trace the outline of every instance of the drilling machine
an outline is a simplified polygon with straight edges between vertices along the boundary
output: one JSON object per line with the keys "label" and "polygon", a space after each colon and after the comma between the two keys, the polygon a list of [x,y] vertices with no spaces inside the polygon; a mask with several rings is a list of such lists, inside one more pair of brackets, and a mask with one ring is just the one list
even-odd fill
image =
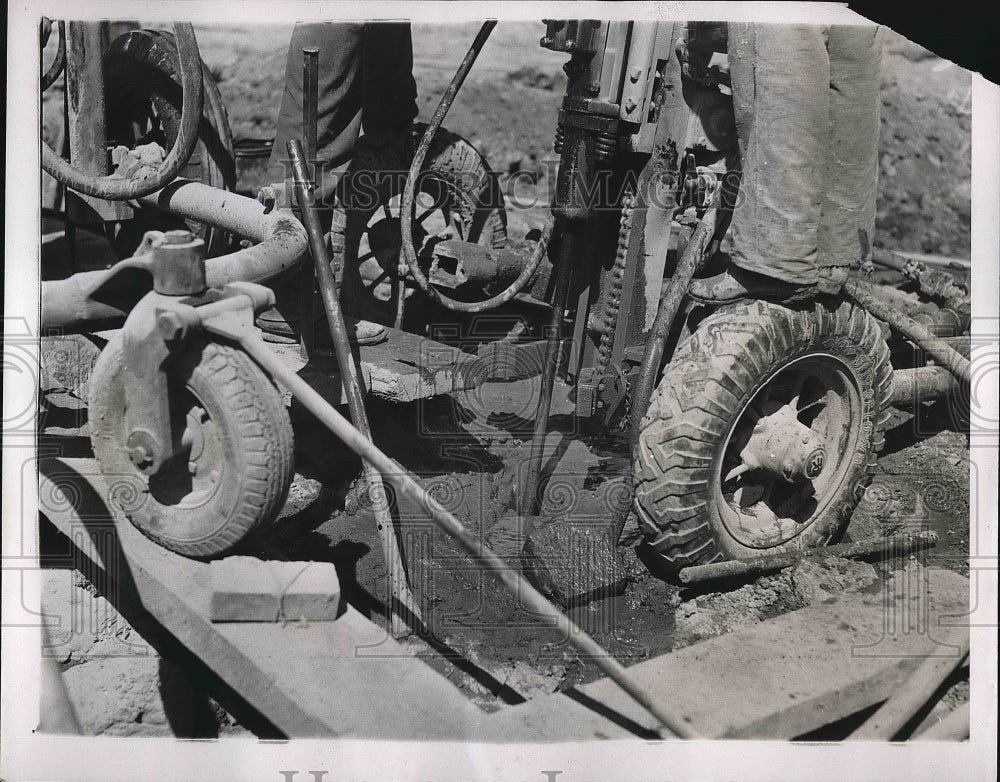
{"label": "drilling machine", "polygon": [[[932,302],[921,324],[886,303],[875,286],[849,282],[845,296],[794,309],[748,301],[711,311],[685,298],[691,278],[726,261],[726,231],[738,183],[738,149],[725,65],[726,26],[688,22],[548,21],[541,46],[566,55],[567,85],[554,139],[560,162],[549,223],[528,260],[505,247],[505,220],[484,160],[475,150],[450,155],[459,139],[438,129],[495,23],[485,23],[429,124],[408,137],[394,171],[410,166],[394,216],[385,200],[356,211],[344,191],[329,234],[345,312],[393,324],[402,335],[408,286],[420,288],[418,299],[457,314],[499,311],[529,290],[547,306],[550,321],[531,324],[531,334],[545,334],[539,398],[526,482],[519,488],[520,514],[529,519],[538,512],[540,465],[556,374],[572,385],[577,416],[627,428],[633,464],[634,501],[611,510],[617,535],[633,506],[642,532],[667,569],[821,545],[840,535],[871,478],[891,403],[952,394],[969,380],[969,360],[927,326],[968,331],[968,292],[934,270],[897,262],[898,270]],[[191,158],[203,102],[194,34],[189,25],[175,28],[183,98],[174,150],[150,172],[142,160],[132,161],[145,178],[130,178],[122,164],[140,156],[140,146],[122,153],[115,176],[107,176],[106,149],[99,142],[101,170],[79,171],[46,147],[44,165],[66,188],[86,194],[102,209],[145,206],[250,239],[237,252],[204,260],[206,239],[163,235],[106,271],[85,272],[42,284],[43,326],[67,328],[131,315],[133,333],[150,337],[161,349],[195,330],[184,297],[194,297],[205,313],[268,305],[266,291],[245,288],[245,281],[264,282],[298,263],[306,251],[306,232],[291,215],[274,209],[273,199],[246,200],[204,183],[172,179]],[[92,430],[103,470],[127,474],[152,489],[162,477],[157,465],[177,462],[177,481],[193,498],[166,527],[156,504],[137,526],[172,549],[198,556],[215,556],[276,517],[290,482],[291,437],[272,383],[237,349],[215,362],[245,366],[252,394],[269,400],[268,422],[280,433],[280,471],[259,475],[273,501],[233,533],[217,534],[217,511],[245,506],[244,488],[236,479],[217,488],[213,475],[238,476],[237,455],[202,445],[223,442],[242,420],[229,399],[197,403],[217,391],[208,373],[213,347],[200,342],[207,358],[189,369],[200,388],[177,389],[185,410],[178,427],[164,408],[146,419],[160,432],[142,442],[139,411],[163,402],[163,355],[118,340],[106,354],[91,390]],[[459,239],[419,236],[415,199],[429,185],[438,207],[463,230]],[[893,368],[885,336],[890,331],[925,350],[937,365]],[[360,265],[365,254],[377,257],[390,299],[362,298]],[[495,379],[496,349],[487,373],[436,367],[467,384]],[[538,356],[540,343],[514,339],[502,346],[509,355]],[[168,527],[173,523],[207,529],[181,545]],[[479,301],[444,293],[471,284],[491,293]],[[205,471],[188,455],[195,446],[216,461]],[[374,159],[360,150],[353,166],[370,170]],[[179,282],[173,272],[182,266],[191,273]],[[149,287],[156,296],[136,307]]]}

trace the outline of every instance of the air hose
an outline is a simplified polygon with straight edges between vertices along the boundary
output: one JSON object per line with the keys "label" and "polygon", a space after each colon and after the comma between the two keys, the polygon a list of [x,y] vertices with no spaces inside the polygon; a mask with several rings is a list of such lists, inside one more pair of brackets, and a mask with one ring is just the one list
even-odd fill
{"label": "air hose", "polygon": [[493,309],[511,300],[532,278],[545,255],[554,224],[552,216],[547,220],[531,258],[515,280],[503,291],[485,300],[474,302],[463,302],[444,295],[431,284],[419,266],[412,234],[412,217],[418,176],[434,137],[441,125],[468,73],[497,22],[491,19],[483,24],[443,96],[423,135],[410,166],[401,204],[401,227],[402,257],[406,265],[400,264],[400,282],[397,301],[396,328],[401,327],[405,298],[402,281],[407,269],[423,292],[436,303],[452,311],[468,313],[478,313]]}
{"label": "air hose", "polygon": [[192,23],[175,23],[173,26],[179,58],[182,93],[182,113],[176,139],[168,155],[155,175],[142,179],[124,179],[119,177],[87,174],[78,170],[60,156],[46,143],[42,143],[42,166],[45,171],[69,188],[89,196],[114,201],[137,199],[154,193],[177,178],[190,159],[198,142],[198,131],[202,116],[204,95],[201,59]]}
{"label": "air hose", "polygon": [[[65,22],[59,20],[58,25],[58,48],[56,56],[50,67],[41,77],[41,92],[45,91],[54,84],[56,80],[63,70],[66,62],[66,51]],[[42,43],[44,48],[45,42]]]}

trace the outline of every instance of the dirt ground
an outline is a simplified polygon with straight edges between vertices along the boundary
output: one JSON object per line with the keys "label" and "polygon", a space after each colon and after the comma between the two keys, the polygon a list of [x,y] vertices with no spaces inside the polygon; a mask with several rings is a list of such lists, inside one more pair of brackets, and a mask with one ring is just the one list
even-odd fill
{"label": "dirt ground", "polygon": [[[414,587],[432,637],[410,639],[408,647],[468,693],[483,708],[494,709],[593,679],[598,672],[552,631],[542,627],[412,507],[400,509]],[[970,251],[970,153],[969,74],[891,35],[883,63],[883,125],[877,245],[967,258]],[[528,451],[537,380],[500,384],[410,405],[372,404],[375,441],[423,482],[445,506],[502,553],[514,554],[521,535],[511,518]],[[173,694],[196,690],[178,664],[149,644],[77,573],[53,568],[44,595],[50,606],[85,605],[92,615],[109,617],[58,638],[59,658],[85,734],[235,736],[247,730],[240,719],[200,692],[179,704]],[[840,591],[877,588],[882,573],[868,565],[833,563],[770,576],[722,595],[683,590],[649,574],[641,559],[634,519],[624,533],[618,593],[570,609],[570,615],[627,664],[787,611]],[[964,573],[968,571],[970,451],[962,417],[953,405],[943,402],[895,413],[876,475],[847,533],[856,538],[920,528],[936,530],[942,537],[926,561]],[[561,57],[538,47],[541,25],[499,24],[445,123],[477,146],[505,182],[525,168],[539,174],[534,186],[518,177],[523,198],[543,194],[562,85]],[[348,600],[379,622],[386,579],[372,514],[356,482],[357,464],[294,407],[297,436],[297,474],[281,524],[251,551],[335,562]],[[574,421],[566,387],[559,385],[546,454],[550,480],[543,516],[601,523],[622,494],[629,467],[620,435]],[[218,81],[236,138],[272,137],[280,96],[289,26],[196,28],[204,59]],[[422,119],[428,118],[478,26],[414,26],[415,69]],[[530,209],[509,209],[511,239],[518,240],[545,220],[546,209],[542,200]],[[86,435],[85,413],[71,392],[50,400],[50,410],[73,410],[67,431]],[[62,103],[55,87],[46,103]]]}

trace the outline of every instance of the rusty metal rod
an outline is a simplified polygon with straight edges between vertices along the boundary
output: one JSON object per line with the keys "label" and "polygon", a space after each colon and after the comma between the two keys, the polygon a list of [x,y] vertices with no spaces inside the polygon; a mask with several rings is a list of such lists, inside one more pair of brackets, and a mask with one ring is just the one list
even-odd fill
{"label": "rusty metal rod", "polygon": [[884,321],[922,349],[961,380],[971,385],[971,362],[924,326],[905,314],[881,301],[873,292],[870,284],[849,279],[844,285],[844,291],[860,305],[878,319]]}
{"label": "rusty metal rod", "polygon": [[[554,383],[561,357],[562,337],[562,322],[565,315],[572,272],[575,234],[582,228],[578,225],[562,233],[560,244],[560,255],[547,337],[544,363],[540,381],[539,397],[536,409],[534,426],[525,481],[520,494],[519,511],[521,516],[528,518],[537,514],[541,503],[538,497],[541,467],[548,426]],[[530,521],[525,529],[531,531]]]}
{"label": "rusty metal rod", "polygon": [[[372,439],[370,426],[346,327],[338,298],[335,281],[313,197],[313,185],[309,178],[305,156],[300,140],[292,140],[286,145],[292,168],[295,195],[308,236],[315,270],[339,366],[351,417],[357,429],[368,441]],[[376,524],[381,541],[387,570],[391,599],[387,602],[391,609],[393,600],[399,604],[390,616],[392,634],[397,638],[407,631],[400,617],[399,606],[403,607],[416,619],[421,618],[407,581],[407,575],[395,529],[389,499],[379,471],[368,461],[363,461],[363,472],[372,500]]]}
{"label": "rusty metal rod", "polygon": [[[302,84],[303,98],[303,146],[308,182],[315,182],[318,168],[317,159],[318,73],[319,49],[314,47],[303,48],[303,80]],[[299,271],[299,287],[298,296],[300,345],[307,358],[312,355],[315,344],[315,317],[314,296],[316,281],[316,273],[312,265],[302,264]],[[300,208],[307,209],[306,205],[300,201]]]}
{"label": "rusty metal rod", "polygon": [[769,573],[793,566],[809,558],[834,556],[848,558],[887,554],[894,557],[936,546],[939,537],[932,530],[917,533],[899,535],[872,541],[864,541],[805,550],[760,556],[752,559],[723,561],[683,568],[678,574],[681,582],[688,585],[715,579]]}
{"label": "rusty metal rod", "polygon": [[456,541],[469,557],[494,575],[501,584],[519,598],[528,609],[552,623],[581,654],[592,659],[595,665],[661,724],[661,737],[699,738],[698,734],[683,718],[671,713],[653,699],[649,692],[636,682],[624,667],[605,649],[532,586],[519,572],[509,566],[444,508],[406,472],[404,468],[381,451],[318,393],[270,351],[252,328],[246,327],[239,336],[226,332],[224,336],[237,339],[243,348],[253,359],[291,392],[299,402],[361,458],[370,463],[396,486],[400,494],[424,508],[436,524]]}
{"label": "rusty metal rod", "polygon": [[948,677],[968,656],[970,645],[970,636],[966,635],[952,657],[928,656],[891,697],[863,724],[848,737],[853,739],[890,741],[906,725],[929,700]]}

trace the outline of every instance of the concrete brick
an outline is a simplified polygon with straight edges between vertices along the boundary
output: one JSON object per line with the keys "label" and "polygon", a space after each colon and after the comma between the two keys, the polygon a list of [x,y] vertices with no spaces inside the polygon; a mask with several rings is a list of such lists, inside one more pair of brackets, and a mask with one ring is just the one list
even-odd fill
{"label": "concrete brick", "polygon": [[340,606],[340,585],[334,565],[326,562],[268,561],[246,556],[235,556],[210,562],[211,587],[211,622],[274,622],[284,620],[332,621],[338,617]]}

